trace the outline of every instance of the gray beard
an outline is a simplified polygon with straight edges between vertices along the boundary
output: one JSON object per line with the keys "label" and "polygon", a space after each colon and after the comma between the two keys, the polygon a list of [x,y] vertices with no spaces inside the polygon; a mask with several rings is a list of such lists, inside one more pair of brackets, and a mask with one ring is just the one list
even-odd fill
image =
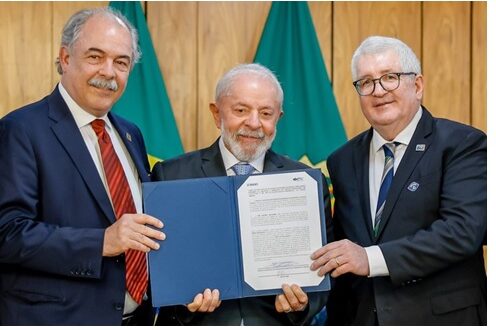
{"label": "gray beard", "polygon": [[[236,132],[231,133],[225,129],[223,122],[221,122],[221,137],[224,143],[230,152],[240,161],[246,162],[250,162],[255,160],[262,156],[267,150],[269,150],[276,135],[276,129],[273,135],[269,138],[265,135],[261,129],[255,132],[244,129],[241,129]],[[252,144],[249,149],[244,148],[238,140],[238,135],[245,135],[256,136],[262,139],[260,141],[256,147],[252,146],[256,143]]]}

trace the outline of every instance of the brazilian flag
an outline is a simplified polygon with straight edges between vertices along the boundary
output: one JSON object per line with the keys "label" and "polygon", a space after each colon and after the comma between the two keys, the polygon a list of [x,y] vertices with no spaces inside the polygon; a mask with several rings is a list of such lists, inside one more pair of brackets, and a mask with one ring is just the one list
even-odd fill
{"label": "brazilian flag", "polygon": [[273,2],[267,19],[254,61],[267,67],[275,73],[281,83],[284,93],[284,115],[278,123],[277,135],[272,147],[275,151],[315,167],[320,167],[326,174],[325,161],[328,155],[347,141],[346,135],[323,59],[311,16],[308,6],[306,2]]}
{"label": "brazilian flag", "polygon": [[121,12],[137,29],[139,37],[139,45],[142,52],[142,58],[134,67],[129,77],[126,90],[119,101],[114,105],[112,111],[116,113],[138,125],[143,134],[149,156],[151,167],[157,161],[173,157],[183,153],[182,145],[166,90],[142,8],[139,1],[111,1],[109,6]]}

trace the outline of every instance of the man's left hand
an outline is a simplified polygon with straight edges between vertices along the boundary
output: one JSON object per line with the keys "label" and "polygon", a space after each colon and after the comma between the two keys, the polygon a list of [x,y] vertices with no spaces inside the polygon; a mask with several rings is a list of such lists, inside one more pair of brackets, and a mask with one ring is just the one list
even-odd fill
{"label": "man's left hand", "polygon": [[306,293],[302,290],[300,286],[294,284],[290,286],[287,284],[283,284],[282,288],[283,290],[283,294],[276,295],[275,304],[276,311],[280,313],[285,312],[285,313],[303,311],[307,307],[308,303],[308,297]]}
{"label": "man's left hand", "polygon": [[346,239],[330,243],[315,251],[311,257],[314,261],[311,266],[311,270],[319,269],[318,275],[322,276],[329,272],[332,277],[337,277],[346,273],[352,273],[358,275],[365,276],[369,276],[369,266],[367,254],[364,248]]}

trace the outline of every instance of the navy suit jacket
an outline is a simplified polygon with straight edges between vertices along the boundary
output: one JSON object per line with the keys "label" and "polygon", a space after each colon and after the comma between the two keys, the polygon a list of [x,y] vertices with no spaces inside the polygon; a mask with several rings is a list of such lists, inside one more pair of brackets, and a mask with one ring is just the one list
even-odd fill
{"label": "navy suit jacket", "polygon": [[[116,220],[110,200],[74,119],[56,87],[52,94],[39,101],[11,113],[0,119],[0,325],[121,325],[125,292],[125,265],[123,255],[110,258],[102,258],[104,230]],[[148,181],[149,170],[143,138],[138,128],[125,120],[109,113],[109,117],[122,139],[137,168],[141,181]]]}
{"label": "navy suit jacket", "polygon": [[377,239],[373,236],[369,197],[369,148],[372,135],[372,129],[357,136],[331,155],[327,161],[335,197],[335,211],[333,217],[335,239],[346,238],[364,247],[378,245],[384,256],[390,276],[369,278],[352,275],[338,277],[328,305],[329,320],[331,324],[374,324],[376,319],[380,325],[474,325],[486,323],[486,279],[482,248],[486,233],[487,217],[486,168],[487,164],[486,137],[484,133],[471,127],[448,120],[434,118],[424,107],[422,116],[409,145],[396,171],[386,202]]}
{"label": "navy suit jacket", "polygon": [[[228,300],[222,301],[220,307],[211,313],[190,313],[182,306],[167,308],[162,308],[158,325],[164,325],[176,321],[182,324],[195,325],[240,325],[242,318],[245,325],[291,325],[308,323],[312,318],[324,305],[326,301],[327,292],[308,293],[309,299],[309,307],[305,312],[287,313],[278,313],[275,309],[275,296],[268,296]],[[177,158],[159,163],[154,166],[152,173],[152,180],[156,181],[223,176],[227,175],[217,140],[210,147],[183,155]],[[264,172],[274,172],[309,168],[303,164],[277,154],[269,150],[266,154],[264,164]],[[329,228],[330,214],[329,193],[328,188],[325,183],[323,189],[327,227]]]}

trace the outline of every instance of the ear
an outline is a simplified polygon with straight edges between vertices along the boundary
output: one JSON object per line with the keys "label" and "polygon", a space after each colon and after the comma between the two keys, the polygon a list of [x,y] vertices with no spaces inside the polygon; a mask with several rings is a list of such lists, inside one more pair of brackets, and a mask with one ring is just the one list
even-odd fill
{"label": "ear", "polygon": [[66,67],[69,65],[69,59],[70,55],[68,50],[67,47],[63,46],[62,46],[59,51],[59,61],[62,68],[63,73],[64,72],[66,71]]}
{"label": "ear", "polygon": [[220,111],[216,104],[214,103],[210,103],[209,108],[212,114],[217,128],[220,129],[221,127],[221,118]]}
{"label": "ear", "polygon": [[420,74],[418,74],[415,79],[416,95],[418,100],[422,100],[424,87],[424,83],[423,76]]}

